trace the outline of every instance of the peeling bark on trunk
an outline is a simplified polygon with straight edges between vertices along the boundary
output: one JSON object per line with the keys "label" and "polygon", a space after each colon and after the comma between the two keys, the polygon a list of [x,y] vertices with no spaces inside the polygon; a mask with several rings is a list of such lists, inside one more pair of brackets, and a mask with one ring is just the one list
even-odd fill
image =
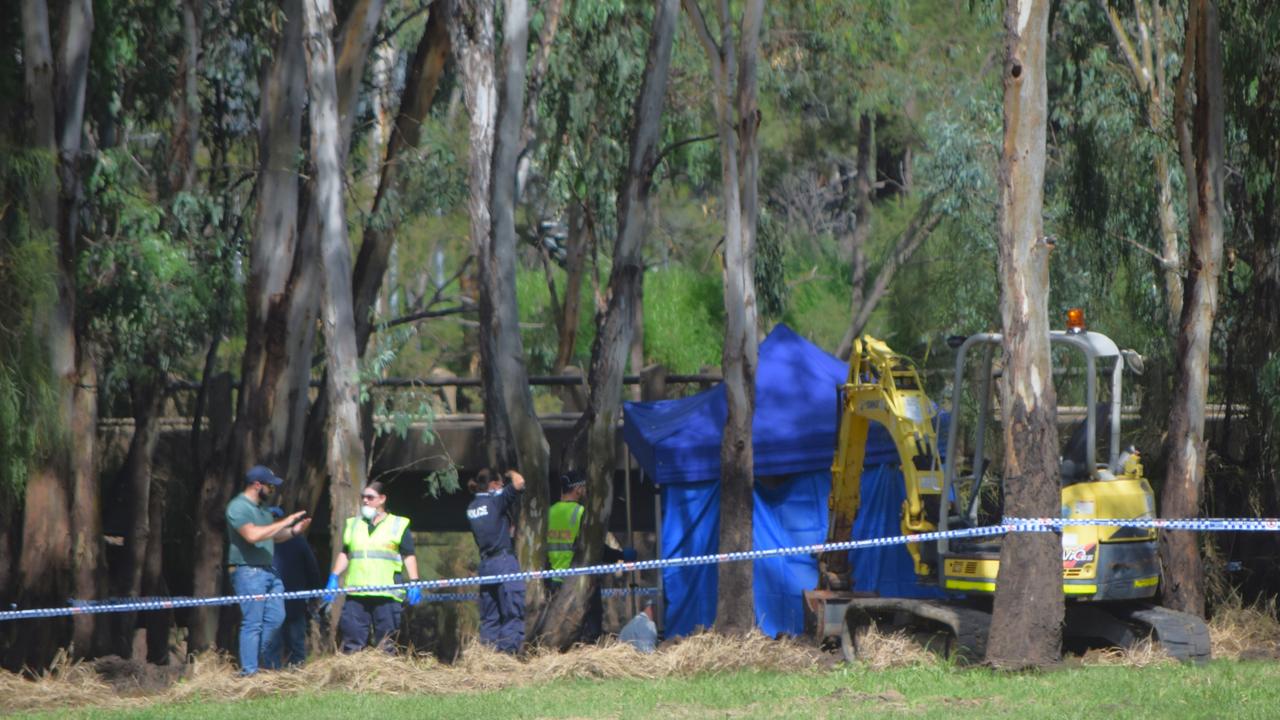
{"label": "peeling bark on trunk", "polygon": [[[999,259],[1005,363],[1001,382],[1005,456],[1005,515],[1025,517],[1058,516],[1060,501],[1055,391],[1052,380],[1047,303],[1049,286],[1048,261],[1050,247],[1043,242],[1043,196],[1047,111],[1046,52],[1049,0],[1010,0],[1005,12],[1006,52],[1004,67],[1004,141],[1000,172]],[[1045,666],[1059,662],[1064,607],[1060,539],[1053,533],[1010,533],[1003,541],[986,660],[1002,670]]]}
{"label": "peeling bark on trunk", "polygon": [[[22,1],[24,86],[31,112],[30,145],[46,152],[55,169],[33,193],[32,226],[48,233],[54,243],[56,300],[45,316],[36,320],[49,352],[51,370],[56,383],[59,424],[63,436],[52,443],[48,457],[42,458],[28,481],[24,505],[22,539],[18,555],[18,601],[27,606],[61,605],[69,597],[92,599],[101,597],[105,581],[95,465],[96,381],[95,357],[79,335],[76,318],[76,284],[82,131],[93,15],[90,1],[75,0],[60,9],[57,54],[53,52],[47,4],[41,0]],[[83,657],[98,651],[94,617],[82,617],[69,624],[64,620],[43,621],[24,626],[22,643],[10,642],[5,663],[10,666],[46,667],[56,651],[70,639],[76,656]]]}
{"label": "peeling bark on trunk", "polygon": [[304,40],[308,58],[311,156],[315,171],[314,190],[324,283],[322,314],[327,368],[324,392],[332,409],[327,457],[331,506],[330,529],[332,538],[340,538],[345,519],[357,513],[358,494],[365,484],[365,449],[360,437],[359,383],[351,282],[352,272],[342,193],[343,176],[337,81],[329,28],[333,20],[330,0],[307,0],[304,4]]}
{"label": "peeling bark on trunk", "polygon": [[[757,182],[758,164],[757,130],[760,120],[756,94],[756,62],[763,11],[762,0],[749,1],[743,11],[740,49],[733,45],[733,24],[728,3],[720,4],[720,44],[712,37],[696,0],[684,0],[684,6],[711,66],[716,116],[722,163],[722,190],[725,209],[724,266],[725,339],[722,356],[722,369],[728,409],[721,447],[720,524],[719,553],[746,551],[752,548],[753,466],[752,427],[758,347],[757,315],[753,275],[755,233],[758,210]],[[716,629],[728,633],[745,632],[754,625],[753,570],[751,563],[727,563],[719,566]]]}
{"label": "peeling bark on trunk", "polygon": [[[581,531],[581,552],[574,557],[575,566],[585,566],[600,562],[613,503],[613,476],[616,465],[615,441],[622,395],[622,382],[635,331],[636,308],[640,302],[644,268],[642,250],[647,231],[648,206],[661,129],[661,120],[671,62],[672,47],[680,0],[658,0],[646,62],[646,69],[633,115],[629,167],[618,196],[618,228],[609,283],[607,311],[599,319],[588,383],[590,390],[588,406],[574,429],[572,465],[577,466],[584,456],[588,487]],[[569,578],[538,621],[535,636],[548,646],[566,650],[577,638],[591,593],[599,582],[599,576]]]}
{"label": "peeling bark on trunk", "polygon": [[[1221,45],[1216,4],[1210,0],[1192,1],[1187,22],[1187,64],[1183,74],[1194,73],[1195,101],[1189,118],[1180,112],[1179,129],[1184,138],[1184,164],[1187,169],[1190,242],[1185,295],[1176,350],[1176,382],[1166,450],[1169,464],[1161,497],[1162,516],[1171,518],[1198,517],[1203,499],[1206,444],[1204,433],[1212,332],[1218,301],[1218,286],[1224,243],[1224,108]],[[1203,573],[1197,534],[1161,532],[1161,557],[1165,573],[1162,587],[1164,603],[1175,609],[1203,616],[1205,608]]]}

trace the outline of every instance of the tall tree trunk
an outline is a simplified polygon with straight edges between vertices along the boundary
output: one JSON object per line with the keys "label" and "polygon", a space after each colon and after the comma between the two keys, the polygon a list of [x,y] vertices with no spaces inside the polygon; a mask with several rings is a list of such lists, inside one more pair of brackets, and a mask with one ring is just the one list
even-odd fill
{"label": "tall tree trunk", "polygon": [[[334,66],[337,117],[334,137],[330,138],[336,148],[340,187],[355,120],[354,108],[375,32],[385,4],[383,0],[359,0],[349,11],[337,36],[336,46],[340,50],[335,62],[333,55],[334,42],[330,40],[333,28],[332,7],[323,20],[325,40],[329,45],[329,64]],[[301,387],[288,419],[287,456],[283,470],[295,481],[283,496],[291,503],[318,498],[325,487],[325,479],[345,483],[348,476],[330,474],[329,454],[333,449],[330,440],[333,421],[329,392],[321,392],[318,401],[311,404],[305,385]],[[324,282],[322,267],[324,263],[322,244],[323,229],[321,216],[328,210],[321,205],[316,179],[313,175],[306,187],[307,202],[299,242],[300,264],[306,280],[298,285],[305,291],[295,299],[293,311],[300,325],[311,329],[323,300],[317,291]],[[302,344],[294,351],[307,360],[306,379],[310,380],[310,360],[315,334],[311,332],[297,336]],[[351,494],[349,506],[332,505],[331,512],[335,522],[346,519],[358,509],[354,494],[339,489],[339,495]],[[331,365],[326,365],[322,386],[329,387]],[[314,511],[316,506],[309,502],[305,510]],[[310,163],[317,164],[313,154]]]}
{"label": "tall tree trunk", "polygon": [[[1004,141],[1000,171],[999,260],[1005,362],[1001,387],[1005,449],[1005,514],[1023,517],[1056,517],[1059,513],[1060,499],[1055,389],[1052,382],[1047,303],[1049,245],[1043,242],[1043,195],[1047,110],[1046,52],[1049,0],[1010,0],[1005,10],[1006,56],[1004,67]],[[1011,533],[1003,541],[986,661],[997,667],[1009,669],[1045,666],[1059,661],[1064,607],[1060,540],[1054,533]]]}
{"label": "tall tree trunk", "polygon": [[[491,233],[476,250],[481,284],[480,311],[480,342],[486,413],[486,437],[495,466],[519,467],[528,485],[522,496],[520,517],[516,529],[516,551],[522,567],[541,567],[545,562],[546,515],[548,508],[548,443],[535,412],[526,369],[515,294],[517,246],[515,228],[517,165],[521,148],[527,56],[528,12],[526,0],[506,0],[503,15],[503,42],[501,48],[490,191]],[[526,594],[530,625],[542,601],[541,584],[533,583]]]}
{"label": "tall tree trunk", "polygon": [[[65,434],[50,444],[51,449],[31,474],[25,492],[22,537],[18,560],[19,602],[27,606],[61,605],[70,596],[85,599],[100,598],[103,580],[100,522],[94,462],[96,371],[92,354],[78,336],[76,318],[76,286],[82,126],[93,20],[92,5],[86,0],[71,1],[60,11],[59,45],[55,62],[46,3],[42,0],[22,0],[24,86],[32,117],[29,124],[31,146],[45,151],[54,168],[33,192],[32,226],[53,238],[56,267],[52,268],[57,295],[51,309],[36,322],[49,350],[51,368],[56,384],[60,432]],[[47,666],[57,648],[71,641],[78,656],[94,652],[94,618],[85,616],[72,622],[70,638],[65,620],[41,621],[24,628],[22,644],[11,643],[7,665]]]}
{"label": "tall tree trunk", "polygon": [[[441,9],[442,4],[433,7],[415,53],[388,143],[378,186],[353,272],[352,289],[357,354],[362,357],[373,331],[373,311],[383,285],[398,225],[398,212],[387,212],[388,206],[403,188],[405,180],[400,171],[401,157],[417,148],[421,133],[421,125],[429,113],[450,47],[445,25],[446,12]],[[323,392],[313,405],[307,419],[303,479],[292,498],[303,508],[314,513],[324,489],[327,464],[325,449],[330,412],[328,395]],[[343,117],[354,115],[351,111],[355,104],[354,88],[347,88],[350,94],[339,97],[339,110]],[[343,148],[350,143],[350,134],[344,134]],[[351,125],[344,123],[348,132]]]}
{"label": "tall tree trunk", "polygon": [[[257,462],[272,465],[281,473],[286,465],[290,418],[300,416],[298,405],[305,409],[310,368],[310,337],[314,335],[314,324],[307,321],[305,294],[314,293],[310,278],[315,264],[299,226],[299,158],[305,91],[305,61],[302,45],[302,0],[285,0],[285,23],[262,86],[259,126],[260,167],[255,225],[249,252],[249,269],[246,293],[246,341],[230,452],[203,476],[196,518],[195,546],[202,549],[193,562],[193,592],[198,596],[219,595],[224,578],[225,528],[224,509],[246,469]],[[219,613],[212,608],[193,608],[189,633],[189,651],[196,653],[213,647]]]}
{"label": "tall tree trunk", "polygon": [[183,53],[178,68],[179,90],[176,94],[177,115],[170,135],[167,184],[164,195],[170,195],[189,189],[194,183],[195,164],[194,160],[200,135],[201,109],[199,91],[199,62],[201,47],[201,17],[202,3],[197,0],[182,0]]}
{"label": "tall tree trunk", "polygon": [[[154,529],[151,524],[152,462],[159,435],[159,418],[164,400],[164,377],[160,374],[154,381],[141,379],[131,385],[133,407],[134,431],[121,473],[120,486],[124,500],[122,509],[124,536],[123,561],[114,576],[112,594],[118,597],[137,597],[142,592],[144,568],[149,553],[157,549],[151,538]],[[125,658],[132,658],[134,633],[138,619],[138,613],[124,613],[110,616],[113,627],[112,652]]]}
{"label": "tall tree trunk", "polygon": [[[161,597],[170,595],[164,574],[164,520],[168,497],[168,477],[160,473],[152,473],[148,512],[148,543],[143,561],[141,589],[142,596]],[[174,621],[172,610],[159,611],[153,610],[142,615],[141,620],[146,636],[146,662],[154,664],[169,664],[169,637]]]}
{"label": "tall tree trunk", "polygon": [[876,165],[876,150],[874,117],[869,113],[864,113],[860,116],[857,167],[855,180],[854,225],[846,234],[847,246],[841,248],[841,259],[851,264],[851,290],[850,325],[836,350],[841,359],[848,359],[853,342],[862,329],[857,320],[866,303],[865,288],[867,265],[867,246],[871,234]]}
{"label": "tall tree trunk", "polygon": [[[647,231],[648,206],[661,129],[661,119],[670,69],[672,48],[680,0],[657,0],[644,77],[633,115],[629,166],[618,195],[618,228],[609,283],[607,308],[598,321],[598,330],[593,346],[589,382],[589,405],[575,427],[573,445],[576,462],[584,451],[588,488],[581,532],[581,551],[574,559],[575,565],[592,565],[600,561],[613,503],[613,477],[616,466],[616,433],[622,394],[622,382],[635,331],[635,311],[640,301],[644,267],[642,250]],[[599,581],[599,576],[569,578],[547,608],[547,617],[538,622],[544,644],[566,650],[577,636],[592,592]]]}
{"label": "tall tree trunk", "polygon": [[315,171],[313,198],[317,206],[319,241],[324,278],[323,323],[327,368],[324,392],[332,409],[327,457],[330,497],[332,508],[330,523],[331,537],[340,538],[345,519],[356,513],[358,493],[365,483],[365,453],[360,434],[358,358],[352,300],[350,248],[348,244],[342,190],[343,177],[337,82],[329,29],[333,21],[331,0],[307,0],[304,4],[304,37],[308,60],[311,156]]}
{"label": "tall tree trunk", "polygon": [[[1210,345],[1218,299],[1218,285],[1224,242],[1223,234],[1224,110],[1221,46],[1216,3],[1211,0],[1194,0],[1188,11],[1185,73],[1194,73],[1194,102],[1189,119],[1186,112],[1179,113],[1178,123],[1188,181],[1189,242],[1185,297],[1177,343],[1175,395],[1166,446],[1169,463],[1161,498],[1162,513],[1169,518],[1197,517],[1203,500],[1206,444],[1204,437],[1205,411],[1209,378]],[[1203,575],[1196,534],[1161,532],[1161,555],[1165,573],[1163,591],[1164,603],[1172,608],[1204,616]]]}
{"label": "tall tree trunk", "polygon": [[575,200],[570,203],[564,261],[565,279],[564,298],[560,308],[558,342],[555,369],[558,372],[571,363],[575,348],[581,307],[582,283],[588,246],[591,241],[591,229],[586,217],[586,210],[581,202]]}
{"label": "tall tree trunk", "polygon": [[[722,553],[746,551],[752,548],[753,470],[752,427],[758,347],[753,269],[754,246],[758,208],[757,183],[758,162],[757,131],[760,119],[756,96],[756,61],[763,10],[763,0],[750,0],[743,11],[740,49],[733,45],[733,23],[728,2],[720,3],[720,44],[712,37],[696,0],[684,0],[684,5],[706,54],[711,69],[722,164],[722,191],[725,208],[724,267],[725,337],[722,356],[722,369],[728,407],[721,448],[720,549]],[[727,563],[720,565],[716,628],[725,632],[744,632],[754,625],[753,572],[752,563]]]}

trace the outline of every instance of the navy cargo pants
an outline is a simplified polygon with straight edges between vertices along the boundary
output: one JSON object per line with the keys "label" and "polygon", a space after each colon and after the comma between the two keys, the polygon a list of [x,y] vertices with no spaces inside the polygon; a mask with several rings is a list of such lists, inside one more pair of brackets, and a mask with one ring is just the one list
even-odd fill
{"label": "navy cargo pants", "polygon": [[389,652],[395,652],[395,636],[400,626],[402,614],[402,605],[400,601],[381,596],[367,596],[349,595],[344,603],[339,622],[341,641],[340,648],[343,653],[355,653],[370,644],[370,633],[372,629],[372,643],[374,647],[380,647]]}
{"label": "navy cargo pants", "polygon": [[[519,651],[524,639],[525,581],[518,580],[480,586],[480,641],[502,652],[513,654]],[[520,572],[517,560],[513,555],[504,552],[496,556],[481,560],[478,571],[481,576],[515,573]]]}

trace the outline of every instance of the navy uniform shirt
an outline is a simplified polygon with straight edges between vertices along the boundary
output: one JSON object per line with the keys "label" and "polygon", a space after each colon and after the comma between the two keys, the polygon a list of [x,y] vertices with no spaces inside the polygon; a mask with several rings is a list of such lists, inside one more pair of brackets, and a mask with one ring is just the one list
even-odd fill
{"label": "navy uniform shirt", "polygon": [[513,549],[510,514],[518,504],[520,494],[510,484],[500,490],[477,493],[467,509],[467,516],[482,559],[497,556],[504,552],[511,553]]}

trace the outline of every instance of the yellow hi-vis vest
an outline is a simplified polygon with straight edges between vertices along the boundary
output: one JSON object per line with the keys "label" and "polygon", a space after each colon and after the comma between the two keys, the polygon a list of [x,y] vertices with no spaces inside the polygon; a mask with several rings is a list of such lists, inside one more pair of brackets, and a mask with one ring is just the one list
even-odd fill
{"label": "yellow hi-vis vest", "polygon": [[[370,532],[368,523],[361,517],[347,518],[342,541],[349,555],[349,563],[344,587],[396,585],[396,575],[403,571],[404,565],[399,550],[402,537],[410,522],[404,517],[388,514]],[[366,597],[386,597],[400,601],[404,601],[404,591],[384,591],[380,592],[364,592],[351,594]]]}
{"label": "yellow hi-vis vest", "polygon": [[547,540],[548,561],[551,569],[555,570],[569,568],[572,564],[574,553],[574,547],[581,525],[583,506],[575,502],[561,501],[551,506],[549,513]]}

